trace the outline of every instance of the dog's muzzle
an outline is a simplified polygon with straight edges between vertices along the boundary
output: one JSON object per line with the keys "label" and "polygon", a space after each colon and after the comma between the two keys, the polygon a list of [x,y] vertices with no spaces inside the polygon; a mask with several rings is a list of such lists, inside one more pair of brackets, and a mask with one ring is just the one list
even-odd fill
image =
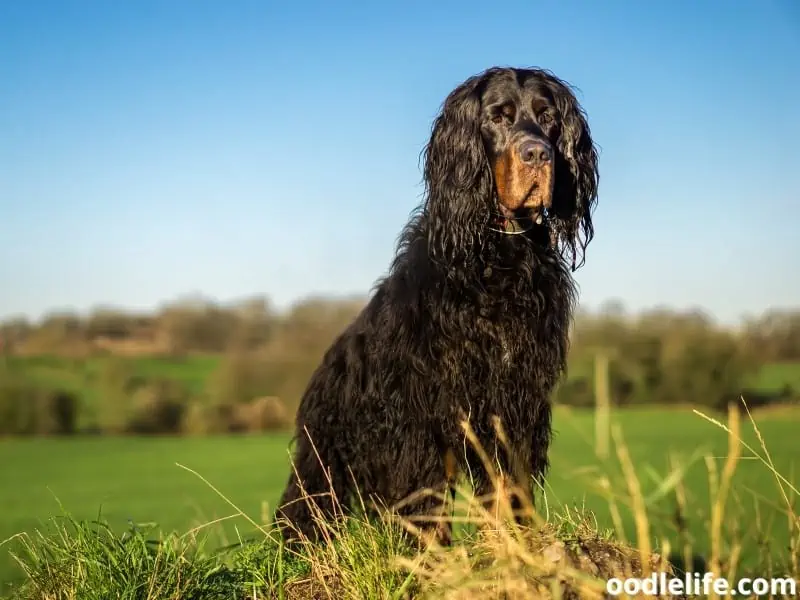
{"label": "dog's muzzle", "polygon": [[553,199],[555,152],[553,147],[548,140],[528,132],[524,132],[517,135],[508,145],[503,153],[497,156],[493,165],[498,206],[499,229],[507,233],[515,233],[519,231],[509,231],[509,223],[523,223],[521,229],[526,230],[533,226],[546,224]]}
{"label": "dog's muzzle", "polygon": [[553,152],[552,147],[549,142],[536,138],[525,138],[518,143],[517,150],[521,163],[531,168],[542,168],[552,162],[553,158]]}

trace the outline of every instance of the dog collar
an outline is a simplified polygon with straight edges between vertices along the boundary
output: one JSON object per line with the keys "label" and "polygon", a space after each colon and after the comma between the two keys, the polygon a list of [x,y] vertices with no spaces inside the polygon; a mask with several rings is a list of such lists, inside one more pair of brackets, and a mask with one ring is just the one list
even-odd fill
{"label": "dog collar", "polygon": [[514,235],[526,233],[532,228],[532,224],[527,227],[525,227],[516,219],[498,215],[494,220],[493,227],[490,227],[491,230],[510,235]]}

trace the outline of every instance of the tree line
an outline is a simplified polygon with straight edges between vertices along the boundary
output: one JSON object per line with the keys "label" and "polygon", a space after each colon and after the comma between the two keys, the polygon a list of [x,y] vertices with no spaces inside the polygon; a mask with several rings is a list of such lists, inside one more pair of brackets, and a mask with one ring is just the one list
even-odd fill
{"label": "tree line", "polygon": [[[22,318],[5,319],[0,325],[0,434],[67,433],[90,429],[110,433],[207,433],[285,428],[291,423],[294,409],[310,375],[331,342],[362,308],[364,299],[309,298],[284,311],[275,310],[266,298],[258,297],[227,305],[200,298],[181,299],[148,314],[103,307],[85,314],[54,312],[35,322]],[[607,361],[609,397],[615,405],[691,404],[720,410],[743,394],[750,405],[794,401],[800,392],[789,382],[759,382],[765,364],[800,364],[800,310],[772,310],[733,327],[723,326],[702,312],[659,309],[630,315],[618,304],[610,304],[597,311],[582,310],[576,317],[571,335],[568,378],[558,387],[555,401],[574,406],[592,406],[595,401],[595,369],[600,357]],[[199,356],[213,357],[213,368],[204,376],[191,377],[137,372],[132,357],[149,357],[179,365]],[[64,385],[64,370],[72,384]]]}

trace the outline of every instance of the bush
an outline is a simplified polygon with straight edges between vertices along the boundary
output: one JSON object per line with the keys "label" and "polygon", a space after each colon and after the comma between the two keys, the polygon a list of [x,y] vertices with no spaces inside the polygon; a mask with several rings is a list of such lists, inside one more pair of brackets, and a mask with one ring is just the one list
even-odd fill
{"label": "bush", "polygon": [[283,429],[291,425],[291,416],[279,398],[272,396],[266,396],[253,399],[248,403],[236,405],[233,408],[231,423],[232,429],[236,431],[257,432]]}
{"label": "bush", "polygon": [[258,431],[267,431],[284,429],[290,426],[293,420],[290,413],[279,398],[274,396],[266,396],[268,397],[256,398],[250,403],[252,422],[258,427]]}
{"label": "bush", "polygon": [[[265,396],[257,398],[245,403],[225,404],[217,404],[207,410],[197,407],[191,422],[196,430],[201,430],[207,433],[248,433],[281,430],[288,428],[292,422],[292,415],[280,399],[274,396]],[[203,424],[194,420],[202,419]],[[191,423],[187,422],[187,429]]]}
{"label": "bush", "polygon": [[594,406],[595,402],[591,381],[584,377],[564,381],[560,384],[554,396],[556,402],[566,405],[576,407],[589,407]]}
{"label": "bush", "polygon": [[76,433],[79,404],[78,398],[71,393],[61,390],[40,392],[38,399],[41,405],[40,414],[39,432],[56,435],[71,435]]}
{"label": "bush", "polygon": [[183,419],[189,404],[189,395],[186,389],[178,383],[170,380],[157,380],[139,389],[133,396],[133,409],[125,428],[128,433],[141,434],[172,434],[179,433],[182,429]]}
{"label": "bush", "polygon": [[35,390],[28,385],[22,380],[7,375],[0,382],[0,435],[33,435],[36,431],[35,412],[36,399]]}
{"label": "bush", "polygon": [[69,435],[75,433],[79,407],[79,399],[70,392],[60,390],[52,390],[32,385],[23,379],[5,376],[0,382],[0,435]]}
{"label": "bush", "polygon": [[240,351],[231,351],[226,354],[213,374],[209,382],[209,390],[213,403],[220,406],[246,403],[259,396],[274,393],[274,383],[270,371],[268,362],[257,353]]}
{"label": "bush", "polygon": [[191,435],[205,435],[220,432],[214,429],[213,414],[204,402],[195,400],[189,403],[186,407],[181,424],[181,431],[186,434]]}
{"label": "bush", "polygon": [[124,430],[131,410],[131,398],[136,391],[146,385],[145,381],[134,373],[132,361],[124,358],[112,357],[102,361],[95,377],[96,386],[100,397],[100,404],[97,408],[98,413],[96,417],[98,424],[102,429],[114,432]]}

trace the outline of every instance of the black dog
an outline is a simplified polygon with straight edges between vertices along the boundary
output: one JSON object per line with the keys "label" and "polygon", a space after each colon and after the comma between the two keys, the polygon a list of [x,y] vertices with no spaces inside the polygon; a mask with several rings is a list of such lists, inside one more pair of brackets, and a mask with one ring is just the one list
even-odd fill
{"label": "black dog", "polygon": [[[583,261],[584,250],[593,237],[591,214],[598,186],[597,155],[585,116],[569,86],[549,72],[537,69],[492,68],[465,81],[446,98],[424,154],[425,201],[403,231],[389,276],[379,282],[370,301],[353,323],[336,339],[311,379],[297,412],[294,466],[278,512],[287,539],[293,530],[313,539],[318,532],[308,500],[313,499],[325,519],[334,519],[335,498],[346,508],[356,493],[390,507],[421,489],[447,490],[459,470],[470,474],[479,495],[493,491],[486,465],[465,438],[464,419],[503,475],[527,494],[547,470],[551,428],[550,393],[564,371],[576,291],[571,274]],[[400,514],[426,515],[440,501],[429,496],[400,508]],[[507,440],[500,444],[494,424],[498,419]],[[444,542],[449,532],[439,530]]]}

